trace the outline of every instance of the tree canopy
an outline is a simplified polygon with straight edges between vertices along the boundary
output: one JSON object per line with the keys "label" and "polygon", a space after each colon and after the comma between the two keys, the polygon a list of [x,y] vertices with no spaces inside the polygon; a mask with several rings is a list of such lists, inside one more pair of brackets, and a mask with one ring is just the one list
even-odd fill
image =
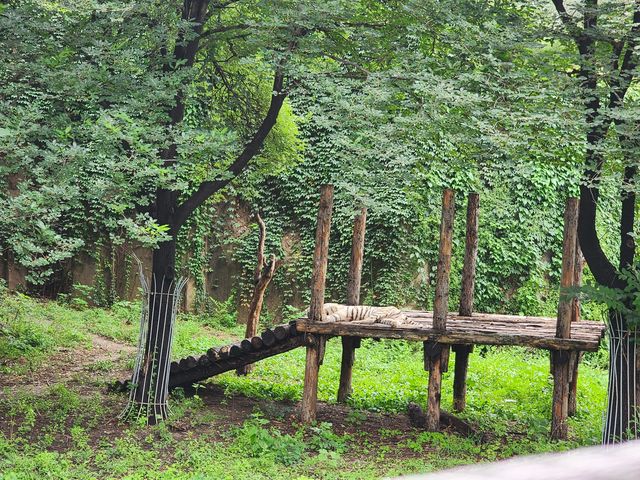
{"label": "tree canopy", "polygon": [[142,245],[153,249],[153,273],[174,278],[177,269],[202,284],[213,249],[232,245],[225,253],[249,275],[239,275],[241,297],[251,276],[255,231],[235,232],[229,225],[243,211],[261,211],[271,233],[269,248],[289,258],[274,280],[291,302],[308,279],[317,186],[328,181],[338,186],[332,276],[338,280],[346,275],[350,218],[363,205],[370,208],[365,286],[368,297],[376,303],[429,304],[436,260],[439,191],[446,187],[483,193],[477,303],[485,310],[553,314],[559,267],[562,207],[567,196],[580,195],[579,238],[596,289],[591,293],[625,315],[624,329],[637,321],[637,182],[639,143],[638,45],[640,30],[640,4],[630,0],[564,2],[560,0],[529,2],[312,0],[61,1],[5,1],[0,8],[0,175],[6,186],[0,193],[0,254],[25,269],[31,287],[60,280],[82,254],[96,255],[102,245]]}

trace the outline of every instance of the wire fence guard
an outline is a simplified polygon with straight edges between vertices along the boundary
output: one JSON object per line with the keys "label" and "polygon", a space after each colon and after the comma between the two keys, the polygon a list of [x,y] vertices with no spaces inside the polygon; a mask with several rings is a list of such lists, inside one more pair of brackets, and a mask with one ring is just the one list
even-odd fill
{"label": "wire fence guard", "polygon": [[168,400],[168,391],[170,368],[170,361],[174,324],[182,293],[187,280],[183,278],[169,280],[152,275],[149,283],[143,272],[142,265],[138,260],[143,297],[139,337],[134,369],[131,382],[128,402],[120,417],[121,419],[146,418],[149,423],[155,423],[159,420],[167,418],[169,414]]}
{"label": "wire fence guard", "polygon": [[603,432],[603,443],[616,443],[639,438],[637,402],[638,392],[638,333],[636,329],[629,329],[621,314],[617,313],[609,314],[608,330],[610,342],[610,368],[607,398],[608,407]]}

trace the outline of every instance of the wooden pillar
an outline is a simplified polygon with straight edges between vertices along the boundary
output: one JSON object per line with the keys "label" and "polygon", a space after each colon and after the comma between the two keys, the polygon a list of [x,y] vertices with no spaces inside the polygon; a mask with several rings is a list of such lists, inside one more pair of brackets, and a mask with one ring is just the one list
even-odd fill
{"label": "wooden pillar", "polygon": [[[556,331],[556,338],[570,338],[573,307],[572,299],[566,297],[566,289],[573,285],[576,259],[576,249],[578,210],[578,198],[569,198],[566,205],[564,219],[563,252],[562,260],[561,289],[558,311]],[[556,439],[566,439],[568,434],[567,424],[569,395],[570,365],[570,352],[557,350],[552,352],[552,366],[554,381],[552,408],[552,415],[551,438]]]}
{"label": "wooden pillar", "polygon": [[[582,357],[582,352],[574,351],[570,360],[570,375],[568,413],[569,416],[575,416],[577,409],[577,395],[578,373],[579,363]],[[580,248],[579,241],[576,234],[576,256],[573,280],[573,287],[580,287],[582,284],[582,278],[584,263],[585,261]],[[580,302],[579,298],[574,298],[572,302],[572,322],[580,321]]]}
{"label": "wooden pillar", "polygon": [[[309,321],[322,321],[324,306],[324,299],[328,256],[329,238],[333,205],[333,185],[324,185],[321,187],[319,209],[317,219],[316,240],[314,253],[309,314]],[[315,421],[317,404],[318,374],[324,352],[326,337],[322,335],[307,335],[307,342],[304,387],[301,408],[301,421],[306,424]]]}
{"label": "wooden pillar", "polygon": [[[462,275],[462,280],[459,310],[459,315],[471,316],[473,308],[475,279],[478,247],[478,217],[479,197],[478,193],[470,193],[468,197],[466,225],[465,254]],[[473,349],[473,345],[454,345],[453,350],[456,355],[453,390],[453,409],[457,412],[464,411],[466,404],[466,383],[469,355]]]}
{"label": "wooden pillar", "polygon": [[[360,301],[361,280],[365,240],[366,220],[367,208],[362,208],[359,214],[355,216],[353,229],[351,257],[348,277],[347,290],[347,305],[358,305]],[[340,379],[337,400],[340,403],[346,403],[352,392],[352,371],[355,358],[355,349],[359,347],[360,343],[360,339],[355,337],[345,337],[341,338],[342,344],[342,353]]]}
{"label": "wooden pillar", "polygon": [[[433,315],[433,328],[437,330],[446,330],[446,323],[448,310],[449,279],[451,263],[453,223],[455,206],[453,190],[447,189],[443,194],[442,212],[440,234],[439,256],[436,279],[436,284]],[[426,428],[431,431],[438,431],[440,422],[440,407],[442,374],[448,358],[449,347],[432,342],[425,342],[425,366],[429,371],[429,377],[426,422]]]}

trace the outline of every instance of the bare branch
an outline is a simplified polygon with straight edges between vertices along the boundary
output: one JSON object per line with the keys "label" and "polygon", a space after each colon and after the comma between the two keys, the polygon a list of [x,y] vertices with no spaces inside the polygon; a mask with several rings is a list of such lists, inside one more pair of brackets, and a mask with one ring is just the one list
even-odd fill
{"label": "bare branch", "polygon": [[256,283],[260,280],[262,269],[266,266],[264,257],[264,253],[266,236],[266,227],[264,222],[259,213],[256,213],[256,221],[259,227],[259,237],[257,255],[257,263],[254,275],[254,279]]}
{"label": "bare branch", "polygon": [[565,27],[567,31],[576,41],[582,33],[577,23],[573,17],[567,11],[563,0],[552,0],[560,19]]}

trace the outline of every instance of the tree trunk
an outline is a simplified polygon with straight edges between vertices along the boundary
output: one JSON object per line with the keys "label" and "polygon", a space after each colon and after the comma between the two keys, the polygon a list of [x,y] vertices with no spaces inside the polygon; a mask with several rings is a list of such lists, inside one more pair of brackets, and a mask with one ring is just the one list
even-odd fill
{"label": "tree trunk", "polygon": [[[261,151],[265,139],[275,124],[285,99],[283,65],[282,61],[276,69],[270,106],[252,138],[246,143],[242,151],[227,169],[228,176],[202,182],[194,192],[179,205],[176,191],[157,189],[154,216],[158,224],[170,226],[171,239],[159,245],[153,256],[152,277],[148,299],[149,311],[143,318],[140,349],[142,353],[133,376],[135,388],[124,416],[145,414],[151,424],[167,417],[167,388],[155,388],[168,377],[173,319],[180,290],[180,284],[176,282],[175,266],[176,260],[176,236],[180,228],[192,213],[209,198],[223,188],[244,171],[251,159]],[[181,31],[176,39],[172,59],[165,64],[167,73],[175,68],[190,67],[194,65],[204,24],[207,18],[209,0],[184,0],[182,7],[182,20],[192,22],[192,28]],[[185,110],[185,84],[176,93],[175,104],[168,113],[171,125],[176,126],[183,122]],[[171,144],[160,154],[166,168],[175,167],[177,159],[177,144]],[[288,51],[294,50],[297,44],[295,40],[289,43]],[[150,391],[155,392],[150,399]],[[298,32],[299,37],[305,32]]]}
{"label": "tree trunk", "polygon": [[[245,333],[245,338],[249,339],[256,335],[258,327],[266,289],[273,277],[278,263],[274,254],[267,263],[265,259],[266,225],[258,213],[255,217],[259,227],[259,237],[257,253],[257,263],[254,275],[254,288],[252,298],[250,304]],[[252,369],[253,364],[248,364],[237,368],[237,375],[247,375]]]}
{"label": "tree trunk", "polygon": [[[173,324],[177,299],[175,295],[180,293],[177,289],[175,270],[176,254],[176,238],[172,235],[171,239],[163,243],[153,252],[152,273],[148,291],[146,325],[142,325],[143,330],[149,333],[140,341],[144,342],[144,351],[138,372],[134,372],[137,377],[132,405],[128,407],[130,413],[136,412],[136,416],[146,416],[148,424],[155,424],[167,418],[168,414],[167,406],[168,390],[166,383],[169,374]],[[156,196],[156,219],[159,225],[170,225],[177,200],[176,192],[159,189]]]}

